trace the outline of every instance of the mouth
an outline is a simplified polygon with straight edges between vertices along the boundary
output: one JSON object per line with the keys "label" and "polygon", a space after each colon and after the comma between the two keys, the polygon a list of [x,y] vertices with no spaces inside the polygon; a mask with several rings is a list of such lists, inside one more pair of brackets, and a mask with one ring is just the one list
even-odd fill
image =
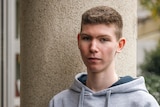
{"label": "mouth", "polygon": [[91,62],[96,62],[101,60],[102,59],[98,58],[93,57],[95,58],[92,57],[87,59]]}
{"label": "mouth", "polygon": [[87,59],[92,60],[100,60],[100,58],[95,58],[97,57],[93,58],[92,57]]}

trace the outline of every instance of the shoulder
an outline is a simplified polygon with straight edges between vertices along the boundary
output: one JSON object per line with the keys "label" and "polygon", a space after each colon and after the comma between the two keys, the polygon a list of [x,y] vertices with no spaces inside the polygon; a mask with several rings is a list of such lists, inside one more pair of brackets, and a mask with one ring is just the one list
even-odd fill
{"label": "shoulder", "polygon": [[135,92],[135,95],[133,99],[134,99],[133,102],[134,103],[142,106],[149,107],[159,107],[159,105],[155,98],[149,93],[144,91],[138,90],[140,91]]}
{"label": "shoulder", "polygon": [[[154,97],[150,94],[149,93],[147,94],[142,98],[146,99],[147,106],[148,105],[153,105],[150,107],[154,106],[152,107],[159,107],[158,103]],[[145,96],[146,96],[146,97],[145,98]]]}
{"label": "shoulder", "polygon": [[76,97],[80,94],[70,89],[65,89],[67,90],[64,90],[60,92],[54,96],[52,96],[54,97],[50,100],[55,102],[56,101],[57,102],[68,99],[69,98],[71,98]]}
{"label": "shoulder", "polygon": [[63,98],[66,97],[69,92],[68,88],[67,90],[64,90],[60,92],[54,96],[52,98],[49,103],[49,107],[55,107],[55,105],[60,104],[61,104]]}
{"label": "shoulder", "polygon": [[69,89],[65,89],[67,90],[64,90],[56,94],[52,99],[55,99],[53,100],[57,99],[61,99],[68,96],[69,94],[70,96],[71,90]]}
{"label": "shoulder", "polygon": [[79,96],[79,93],[76,92],[70,89],[66,89],[68,90],[65,90],[57,94],[51,99],[49,103],[49,107],[63,107],[63,105],[71,104],[73,102],[71,101],[76,102]]}

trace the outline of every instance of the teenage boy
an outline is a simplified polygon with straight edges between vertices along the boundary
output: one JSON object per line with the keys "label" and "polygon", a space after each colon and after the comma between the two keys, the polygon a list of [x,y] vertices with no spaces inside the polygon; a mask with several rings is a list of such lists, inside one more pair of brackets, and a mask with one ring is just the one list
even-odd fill
{"label": "teenage boy", "polygon": [[74,82],[70,88],[61,92],[55,96],[53,98],[50,102],[49,107],[160,107],[156,101],[153,96],[149,94],[145,86],[144,79],[143,77],[135,78],[129,77],[131,76],[120,77],[116,74],[115,65],[115,58],[117,54],[121,52],[127,40],[122,36],[122,30],[123,24],[121,16],[117,11],[110,7],[104,6],[99,6],[90,9],[82,15],[81,30],[78,36],[78,45],[83,61],[87,68],[87,73],[80,73],[75,76]]}

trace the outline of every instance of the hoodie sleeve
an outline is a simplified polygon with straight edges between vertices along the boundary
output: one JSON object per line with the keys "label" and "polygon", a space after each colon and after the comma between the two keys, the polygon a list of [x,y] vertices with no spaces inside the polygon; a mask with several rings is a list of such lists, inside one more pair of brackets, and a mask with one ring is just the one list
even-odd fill
{"label": "hoodie sleeve", "polygon": [[144,107],[160,107],[158,103],[154,97],[150,94],[147,94],[150,96],[146,97],[146,101],[142,101],[144,105]]}
{"label": "hoodie sleeve", "polygon": [[54,100],[52,100],[54,99],[50,100],[49,105],[48,107],[54,107]]}
{"label": "hoodie sleeve", "polygon": [[[160,107],[157,101],[155,100],[155,98],[153,98],[150,102],[148,102],[148,104],[147,103],[145,107]],[[148,105],[148,106],[147,106]]]}

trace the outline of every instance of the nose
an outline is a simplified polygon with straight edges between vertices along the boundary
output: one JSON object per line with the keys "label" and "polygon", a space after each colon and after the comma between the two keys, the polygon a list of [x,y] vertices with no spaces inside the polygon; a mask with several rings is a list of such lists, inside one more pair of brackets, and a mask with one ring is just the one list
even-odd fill
{"label": "nose", "polygon": [[96,41],[94,39],[90,44],[90,52],[93,53],[97,53],[98,51],[98,46],[97,48],[98,45]]}

